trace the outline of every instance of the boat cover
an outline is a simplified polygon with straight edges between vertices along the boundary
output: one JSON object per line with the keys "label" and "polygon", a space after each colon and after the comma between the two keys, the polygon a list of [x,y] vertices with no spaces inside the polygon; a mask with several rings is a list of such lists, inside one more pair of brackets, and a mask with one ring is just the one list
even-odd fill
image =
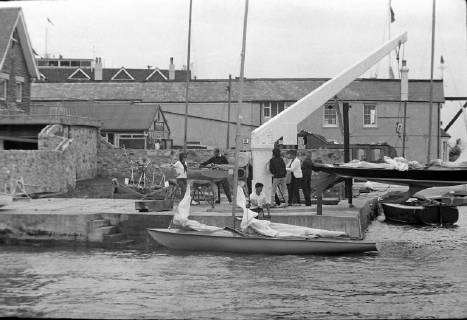
{"label": "boat cover", "polygon": [[336,231],[330,231],[322,229],[318,229],[279,223],[273,223],[267,220],[260,220],[256,219],[257,213],[246,208],[246,198],[241,187],[238,187],[237,194],[237,205],[243,209],[243,215],[240,228],[244,233],[249,228],[262,235],[266,236],[279,238],[300,237],[314,238],[321,237],[332,237],[347,236],[346,232]]}
{"label": "boat cover", "polygon": [[174,215],[172,223],[175,226],[185,230],[190,230],[206,232],[212,232],[222,230],[221,228],[214,226],[203,224],[197,221],[188,219],[190,213],[191,195],[191,191],[190,184],[187,184],[186,192],[183,199],[180,202]]}
{"label": "boat cover", "polygon": [[439,159],[433,160],[426,166],[421,165],[418,161],[409,161],[403,157],[399,157],[391,158],[384,155],[384,163],[373,163],[359,160],[355,159],[347,163],[342,164],[338,165],[341,167],[356,168],[381,169],[386,169],[402,171],[406,171],[410,169],[424,169],[449,168],[467,168],[467,161],[446,162]]}

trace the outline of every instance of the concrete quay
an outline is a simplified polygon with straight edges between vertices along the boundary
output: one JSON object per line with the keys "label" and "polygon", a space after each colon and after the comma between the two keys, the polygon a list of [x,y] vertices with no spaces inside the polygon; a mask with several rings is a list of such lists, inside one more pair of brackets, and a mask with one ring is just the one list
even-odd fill
{"label": "concrete quay", "polygon": [[[63,243],[96,246],[109,246],[120,247],[129,245],[140,246],[146,246],[152,242],[145,228],[164,228],[168,227],[175,211],[159,212],[139,212],[135,210],[134,200],[121,199],[49,198],[45,199],[24,200],[16,201],[0,209],[0,243],[19,243],[41,241],[52,243]],[[353,238],[363,239],[368,226],[374,218],[374,211],[371,205],[371,195],[352,199],[355,207],[349,208],[346,200],[342,200],[338,205],[323,205],[323,216],[316,215],[316,207],[294,206],[286,208],[271,208],[271,222],[285,223],[337,231],[344,231]],[[226,203],[222,203],[213,209],[206,205],[192,205],[190,217],[202,223],[221,227],[232,226],[233,222],[230,206]],[[235,215],[241,217],[241,212],[239,208]]]}

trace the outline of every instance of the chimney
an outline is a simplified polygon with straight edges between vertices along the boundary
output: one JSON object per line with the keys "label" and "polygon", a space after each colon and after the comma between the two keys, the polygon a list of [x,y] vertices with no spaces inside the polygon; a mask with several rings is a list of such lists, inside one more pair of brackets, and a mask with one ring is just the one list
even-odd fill
{"label": "chimney", "polygon": [[94,74],[94,80],[96,80],[101,81],[103,76],[102,65],[102,61],[100,57],[96,57],[95,61]]}
{"label": "chimney", "polygon": [[169,80],[175,80],[175,66],[173,62],[173,57],[170,57],[169,72]]}
{"label": "chimney", "polygon": [[401,101],[408,101],[408,75],[409,69],[406,64],[406,60],[402,60],[401,75]]}

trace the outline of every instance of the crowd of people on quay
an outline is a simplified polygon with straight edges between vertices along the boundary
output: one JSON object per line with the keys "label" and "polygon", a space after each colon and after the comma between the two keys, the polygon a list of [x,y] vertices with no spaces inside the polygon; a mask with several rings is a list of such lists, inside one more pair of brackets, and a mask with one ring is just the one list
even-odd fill
{"label": "crowd of people on quay", "polygon": [[[272,157],[266,165],[272,176],[272,181],[271,198],[269,199],[265,196],[264,183],[259,181],[253,186],[251,185],[252,179],[252,171],[251,162],[246,166],[249,171],[248,178],[246,182],[245,193],[249,200],[249,205],[250,209],[262,215],[266,213],[269,217],[271,207],[283,207],[301,205],[299,189],[302,189],[305,206],[311,206],[311,186],[312,164],[311,156],[308,154],[304,156],[299,156],[296,150],[288,150],[283,154],[280,148],[275,147],[272,152]],[[187,155],[185,152],[180,152],[177,160],[173,165],[176,171],[176,179],[182,195],[186,189],[188,176]],[[207,167],[214,165],[220,165],[229,164],[225,155],[221,154],[220,149],[217,148],[213,150],[213,156],[200,164],[200,168]],[[228,179],[223,179],[215,182],[217,189],[217,198],[216,203],[221,203],[221,188],[222,188],[229,203],[232,203],[231,187]]]}

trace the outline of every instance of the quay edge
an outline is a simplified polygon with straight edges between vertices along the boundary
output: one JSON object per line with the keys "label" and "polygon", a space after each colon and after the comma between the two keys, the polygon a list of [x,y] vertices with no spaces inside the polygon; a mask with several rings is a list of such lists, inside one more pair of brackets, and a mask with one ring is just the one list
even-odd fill
{"label": "quay edge", "polygon": [[[15,208],[0,210],[0,244],[21,244],[42,243],[59,246],[67,245],[80,246],[121,248],[125,247],[144,248],[157,244],[147,235],[146,228],[165,228],[169,226],[173,216],[173,211],[165,212],[152,212],[142,213],[122,209],[120,213],[113,210],[99,212],[95,210],[104,209],[97,206],[93,212],[81,212],[73,213],[73,207],[66,206],[64,200],[62,210],[46,210],[29,212],[19,205]],[[338,206],[323,206],[323,216],[316,215],[316,207],[290,207],[286,209],[271,209],[272,222],[285,223],[337,231],[344,231],[354,239],[364,239],[366,230],[376,216],[375,199],[358,199],[354,199],[355,207],[349,209],[346,202],[342,200]],[[227,226],[232,226],[232,219],[230,211],[227,207],[220,207],[216,212],[196,211],[202,209],[198,207],[193,209],[190,218],[206,224],[222,227]],[[239,211],[236,216],[242,216]],[[91,199],[80,199],[86,201]]]}

